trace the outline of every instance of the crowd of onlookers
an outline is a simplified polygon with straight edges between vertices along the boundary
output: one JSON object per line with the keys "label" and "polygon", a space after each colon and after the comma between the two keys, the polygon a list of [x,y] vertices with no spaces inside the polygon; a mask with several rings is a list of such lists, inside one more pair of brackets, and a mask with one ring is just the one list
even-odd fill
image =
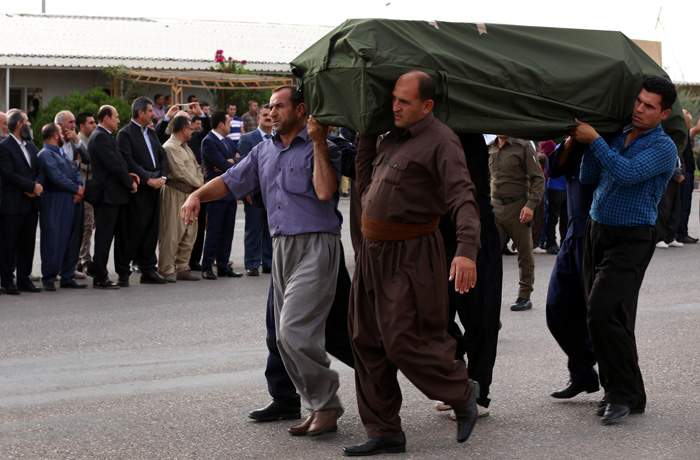
{"label": "crowd of onlookers", "polygon": [[[140,283],[164,284],[170,282],[243,276],[234,270],[229,259],[238,201],[245,206],[245,268],[248,276],[258,276],[271,270],[271,244],[263,205],[259,196],[229,197],[203,206],[198,225],[184,227],[179,218],[179,208],[189,193],[242,159],[258,142],[273,135],[269,106],[251,100],[245,113],[238,117],[236,104],[227,105],[225,111],[213,112],[208,104],[190,95],[185,104],[171,104],[170,97],[157,94],[153,99],[138,97],[132,103],[130,120],[123,124],[115,107],[102,106],[97,113],[72,113],[66,109],[57,113],[53,122],[41,127],[41,139],[35,143],[30,119],[24,111],[15,108],[0,114],[0,281],[4,294],[18,294],[22,292],[54,291],[57,287],[79,289],[87,286],[78,281],[92,276],[94,288],[113,289],[129,286],[131,272],[140,272]],[[41,278],[32,276],[37,225],[40,229]],[[106,267],[113,242],[117,281],[110,280]]]}

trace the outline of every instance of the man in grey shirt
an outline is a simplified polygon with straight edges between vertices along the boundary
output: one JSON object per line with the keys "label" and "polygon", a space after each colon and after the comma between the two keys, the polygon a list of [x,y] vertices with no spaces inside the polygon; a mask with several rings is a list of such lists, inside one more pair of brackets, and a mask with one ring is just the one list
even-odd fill
{"label": "man in grey shirt", "polygon": [[270,100],[274,136],[256,145],[243,160],[190,195],[180,211],[185,223],[192,223],[198,216],[200,203],[217,199],[230,192],[239,198],[260,190],[268,215],[269,230],[273,239],[273,257],[272,266],[277,342],[283,362],[305,407],[312,412],[302,423],[289,428],[290,434],[315,436],[337,430],[337,420],[344,411],[336,393],[339,385],[338,374],[329,368],[330,361],[325,352],[325,325],[334,298],[340,259],[340,216],[337,210],[337,190],[340,177],[340,154],[326,142],[328,129],[311,117],[307,117],[305,104],[299,91],[287,85],[274,91]]}

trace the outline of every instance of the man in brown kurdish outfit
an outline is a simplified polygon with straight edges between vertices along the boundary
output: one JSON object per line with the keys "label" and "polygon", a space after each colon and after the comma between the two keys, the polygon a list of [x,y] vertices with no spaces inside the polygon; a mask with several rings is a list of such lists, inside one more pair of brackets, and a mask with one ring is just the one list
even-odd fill
{"label": "man in brown kurdish outfit", "polygon": [[437,226],[440,216],[449,212],[456,226],[457,250],[448,275],[455,281],[455,289],[463,293],[474,287],[476,282],[476,258],[480,233],[478,211],[462,148],[457,136],[433,115],[434,84],[424,72],[413,71],[401,76],[396,83],[393,94],[394,129],[379,140],[365,136],[361,139],[356,163],[358,192],[362,198],[362,243],[358,254],[350,305],[350,330],[356,365],[356,383],[359,412],[369,438],[366,443],[343,449],[346,456],[360,456],[405,451],[405,439],[399,415],[402,398],[397,379],[398,370],[431,399],[442,400],[454,408],[458,418],[457,441],[464,442],[470,435],[476,420],[476,401],[478,386],[469,381],[464,361],[454,361],[456,342],[447,335],[448,308],[447,287],[448,277],[443,241]]}

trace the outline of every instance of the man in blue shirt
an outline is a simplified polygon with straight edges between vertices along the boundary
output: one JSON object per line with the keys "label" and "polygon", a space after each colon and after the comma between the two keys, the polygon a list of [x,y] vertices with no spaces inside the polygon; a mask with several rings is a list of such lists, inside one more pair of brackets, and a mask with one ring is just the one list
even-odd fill
{"label": "man in blue shirt", "polygon": [[667,118],[676,99],[676,91],[672,82],[660,77],[647,77],[634,104],[631,125],[608,143],[588,124],[578,122],[572,133],[576,141],[589,145],[581,164],[580,179],[582,183],[596,185],[584,245],[583,272],[588,311],[588,323],[595,355],[599,365],[600,380],[605,390],[604,410],[599,411],[604,425],[617,423],[632,412],[641,413],[645,409],[646,395],[639,365],[634,331],[638,296],[644,274],[654,252],[656,241],[655,226],[658,204],[675,167],[677,156],[677,148],[661,127],[661,122]]}
{"label": "man in blue shirt", "polygon": [[337,151],[326,143],[328,129],[310,116],[307,128],[306,107],[299,91],[293,87],[283,86],[274,91],[270,100],[271,114],[275,136],[257,145],[238,163],[191,194],[181,209],[185,223],[190,223],[198,216],[200,202],[218,199],[230,192],[236,196],[244,196],[259,191],[267,210],[269,227],[273,242],[272,275],[274,287],[275,324],[278,348],[285,366],[303,404],[311,413],[305,421],[289,428],[289,434],[314,436],[336,431],[338,419],[344,411],[337,395],[339,375],[332,369],[324,348],[326,321],[334,299],[341,254],[340,235],[341,220],[337,208],[337,191],[340,174],[340,158]]}
{"label": "man in blue shirt", "polygon": [[43,290],[48,291],[56,291],[55,283],[57,275],[61,276],[60,284],[62,288],[85,288],[86,285],[77,283],[74,278],[82,234],[81,222],[83,217],[81,201],[84,195],[84,187],[78,171],[62,149],[63,141],[61,130],[55,122],[42,127],[43,148],[38,155],[40,176],[44,189],[40,202],[40,210],[42,277]]}

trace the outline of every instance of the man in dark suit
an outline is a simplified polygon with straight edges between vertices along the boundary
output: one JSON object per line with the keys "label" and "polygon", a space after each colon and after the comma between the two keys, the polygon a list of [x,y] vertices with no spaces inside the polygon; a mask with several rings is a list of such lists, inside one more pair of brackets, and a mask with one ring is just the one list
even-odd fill
{"label": "man in dark suit", "polygon": [[[231,277],[238,277],[243,276],[231,269],[228,265],[232,242],[237,204],[236,198],[229,192],[228,195],[222,199],[208,203],[206,219],[207,224],[202,265],[202,278],[212,280],[218,277],[213,271],[213,264],[216,260],[218,276]],[[205,172],[205,181],[208,181],[222,174],[235,163],[234,156],[234,151],[226,139],[230,129],[230,118],[225,112],[215,112],[212,117],[212,131],[203,139],[201,151]]]}
{"label": "man in dark suit", "polygon": [[56,122],[44,125],[41,132],[44,146],[38,155],[40,171],[40,179],[44,187],[44,192],[40,200],[41,256],[42,283],[44,291],[56,291],[55,282],[59,273],[61,277],[60,284],[62,288],[85,288],[86,286],[75,281],[75,271],[82,234],[81,227],[83,214],[81,202],[84,195],[84,187],[78,171],[63,149],[63,139],[62,130]]}
{"label": "man in dark suit", "polygon": [[[42,290],[35,286],[30,279],[34,254],[37,222],[38,218],[38,198],[44,189],[37,179],[38,173],[37,149],[31,141],[31,125],[25,112],[13,108],[7,114],[8,128],[10,135],[0,142],[0,175],[2,179],[2,199],[0,206],[0,281],[5,293],[15,295],[21,292],[37,292]],[[14,276],[15,269],[17,273],[17,282],[15,285]]]}
{"label": "man in dark suit", "polygon": [[[118,219],[127,219],[126,212],[130,193],[136,193],[139,179],[137,175],[130,175],[126,161],[120,153],[114,135],[119,125],[119,115],[113,106],[102,106],[97,115],[98,125],[91,135],[88,144],[88,149],[91,160],[92,178],[87,185],[86,195],[94,207],[95,221],[95,240],[93,261],[88,265],[88,275],[93,276],[93,287],[103,289],[119,289],[118,285],[108,278],[107,264],[111,245],[115,234],[121,230],[117,228]],[[126,238],[116,238],[115,254],[122,254],[125,250],[120,246]]]}
{"label": "man in dark suit", "polygon": [[129,284],[130,266],[132,261],[138,265],[141,271],[141,284],[164,284],[168,282],[156,272],[156,250],[158,239],[160,188],[166,183],[167,161],[164,151],[153,129],[149,128],[153,115],[153,102],[145,97],[139,97],[132,102],[132,120],[118,132],[117,141],[120,152],[126,161],[130,172],[139,176],[139,189],[129,200],[127,212],[123,214],[118,223],[120,230],[116,236],[123,241],[118,247],[124,251],[115,251],[115,267],[119,276],[119,285],[127,288]]}
{"label": "man in dark suit", "polygon": [[[244,260],[247,276],[259,276],[259,268],[262,264],[263,273],[270,273],[272,261],[272,243],[268,227],[266,211],[260,193],[245,197],[244,205],[245,217]],[[272,138],[272,120],[270,116],[270,107],[266,104],[257,112],[257,129],[242,135],[237,148],[242,160],[259,142]]]}

